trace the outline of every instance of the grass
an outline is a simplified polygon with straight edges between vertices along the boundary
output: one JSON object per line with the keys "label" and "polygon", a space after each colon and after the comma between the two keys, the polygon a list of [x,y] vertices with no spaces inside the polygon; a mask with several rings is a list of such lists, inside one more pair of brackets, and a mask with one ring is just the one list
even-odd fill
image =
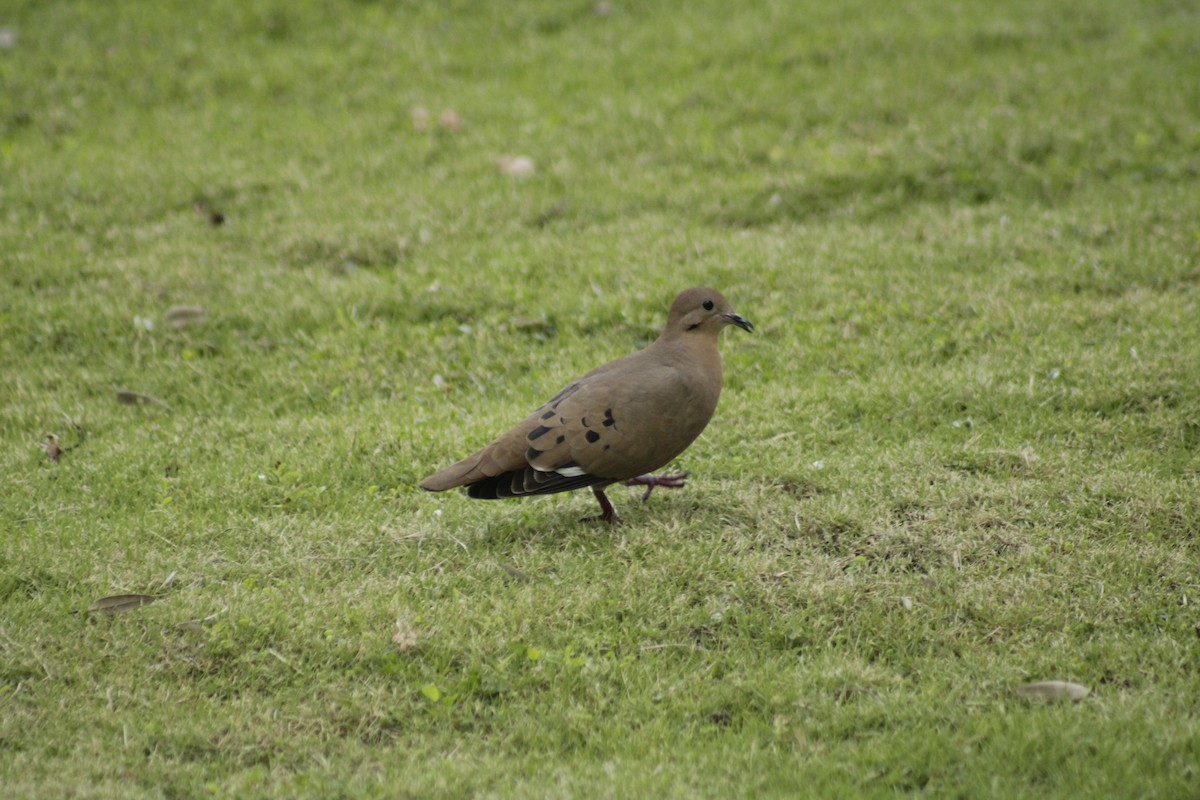
{"label": "grass", "polygon": [[[285,4],[9,3],[0,24],[0,298],[0,779],[12,797],[735,796],[1188,797],[1200,779],[1200,616],[1200,327],[1196,326],[1200,260],[1200,18],[1189,3],[1157,2],[763,3],[732,11],[723,3]],[[612,495],[627,524],[610,530],[576,522],[595,509],[587,494],[491,504],[419,492],[415,482],[519,419],[576,374],[651,341],[676,290],[716,285],[759,330],[725,337],[726,392],[711,428],[674,466],[694,474],[685,491]],[[1091,688],[1080,704],[1028,704],[1014,689],[1050,677]],[[121,615],[88,613],[99,597],[154,594],[156,602]],[[530,156],[537,173],[519,180],[496,167],[503,155]],[[202,305],[206,317],[178,329],[164,318],[172,305]],[[120,405],[117,390],[140,392],[162,403]],[[70,449],[54,460],[40,446],[49,433]],[[448,107],[464,121],[459,131],[437,123]]]}

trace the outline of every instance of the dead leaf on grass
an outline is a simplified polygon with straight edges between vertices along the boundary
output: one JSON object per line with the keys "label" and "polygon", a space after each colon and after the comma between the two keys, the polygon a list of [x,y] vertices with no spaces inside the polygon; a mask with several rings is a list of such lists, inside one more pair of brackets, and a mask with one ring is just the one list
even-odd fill
{"label": "dead leaf on grass", "polygon": [[157,601],[157,597],[143,594],[121,594],[102,598],[94,602],[88,610],[93,613],[117,614],[128,612]]}
{"label": "dead leaf on grass", "polygon": [[75,449],[83,443],[85,436],[85,431],[79,424],[71,421],[68,417],[68,421],[76,431],[77,441],[69,446],[65,446],[59,436],[52,432],[47,433],[41,447],[52,461],[58,461],[62,455]]}
{"label": "dead leaf on grass", "polygon": [[411,117],[414,128],[417,132],[422,133],[426,132],[430,129],[431,123],[431,114],[428,109],[420,106],[412,108]]}
{"label": "dead leaf on grass", "polygon": [[529,220],[527,224],[534,227],[545,227],[555,220],[563,216],[565,205],[565,201],[560,199],[552,206],[536,216]]}
{"label": "dead leaf on grass", "polygon": [[532,576],[528,573],[514,566],[502,563],[500,566],[510,576],[519,581],[528,582],[533,580]]}
{"label": "dead leaf on grass", "polygon": [[225,215],[221,212],[213,208],[206,203],[200,203],[194,204],[193,208],[196,213],[206,219],[209,224],[215,227],[225,224]]}
{"label": "dead leaf on grass", "polygon": [[169,326],[176,329],[180,329],[204,322],[207,318],[206,309],[200,306],[190,305],[177,305],[169,307],[164,316],[164,322]]}
{"label": "dead leaf on grass", "polygon": [[52,433],[48,433],[42,446],[48,457],[53,461],[57,461],[64,451],[60,446],[58,436]]}
{"label": "dead leaf on grass", "polygon": [[118,390],[116,393],[116,398],[121,404],[128,405],[151,404],[159,405],[165,407],[169,407],[166,402],[157,398],[141,393],[129,390]]}
{"label": "dead leaf on grass", "polygon": [[1060,702],[1067,701],[1078,702],[1089,694],[1090,690],[1086,687],[1076,683],[1056,680],[1049,680],[1026,684],[1015,689],[1018,695],[1029,700],[1039,700],[1049,702]]}
{"label": "dead leaf on grass", "polygon": [[396,628],[392,638],[393,641],[397,646],[400,652],[405,652],[415,648],[419,645],[419,636],[414,626],[406,619],[399,616],[396,620]]}
{"label": "dead leaf on grass", "polygon": [[532,176],[536,171],[536,166],[534,161],[530,158],[526,156],[513,156],[507,155],[499,157],[496,161],[497,165],[504,174],[514,177],[521,178]]}

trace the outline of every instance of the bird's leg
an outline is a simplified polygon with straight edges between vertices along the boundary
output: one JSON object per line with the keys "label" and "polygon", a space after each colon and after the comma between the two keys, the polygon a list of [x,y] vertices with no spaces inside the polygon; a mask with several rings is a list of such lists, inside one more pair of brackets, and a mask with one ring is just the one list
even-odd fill
{"label": "bird's leg", "polygon": [[580,521],[587,522],[602,521],[610,524],[621,521],[617,515],[614,508],[604,492],[602,488],[593,486],[592,490],[601,507],[602,513],[596,516],[584,518]]}
{"label": "bird's leg", "polygon": [[685,486],[685,480],[688,476],[688,472],[679,474],[645,475],[639,476],[624,482],[625,486],[647,486],[646,490],[642,496],[642,500],[646,501],[655,487],[672,488],[681,488]]}

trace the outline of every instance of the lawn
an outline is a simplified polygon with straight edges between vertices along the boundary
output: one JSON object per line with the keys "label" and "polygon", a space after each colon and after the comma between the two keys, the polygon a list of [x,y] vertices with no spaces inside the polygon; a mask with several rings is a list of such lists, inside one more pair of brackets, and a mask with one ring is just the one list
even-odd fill
{"label": "lawn", "polygon": [[[106,2],[19,0],[0,7],[0,779],[10,797],[942,797],[1196,797],[1200,770],[1200,13],[1194,3],[1066,0],[715,2]],[[623,525],[589,525],[590,492],[493,503],[418,490],[417,481],[489,441],[582,372],[653,341],[678,290],[716,286],[757,329],[724,335],[725,393],[711,426],[670,468],[692,474],[684,490],[610,490]],[[1080,702],[1029,701],[1019,689],[1040,680],[1074,681],[1090,691]]]}

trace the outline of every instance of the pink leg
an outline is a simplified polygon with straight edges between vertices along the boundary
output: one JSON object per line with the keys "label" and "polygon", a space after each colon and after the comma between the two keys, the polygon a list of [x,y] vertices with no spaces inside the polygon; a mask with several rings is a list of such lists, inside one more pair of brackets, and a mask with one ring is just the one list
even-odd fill
{"label": "pink leg", "polygon": [[644,475],[625,481],[624,486],[647,486],[646,490],[642,496],[642,500],[646,501],[655,487],[672,488],[681,488],[685,486],[685,480],[688,476],[688,473],[656,475]]}
{"label": "pink leg", "polygon": [[601,507],[601,514],[597,516],[585,518],[581,520],[585,522],[598,521],[609,523],[619,522],[620,518],[617,515],[613,506],[602,489],[598,487],[593,487],[592,490]]}

